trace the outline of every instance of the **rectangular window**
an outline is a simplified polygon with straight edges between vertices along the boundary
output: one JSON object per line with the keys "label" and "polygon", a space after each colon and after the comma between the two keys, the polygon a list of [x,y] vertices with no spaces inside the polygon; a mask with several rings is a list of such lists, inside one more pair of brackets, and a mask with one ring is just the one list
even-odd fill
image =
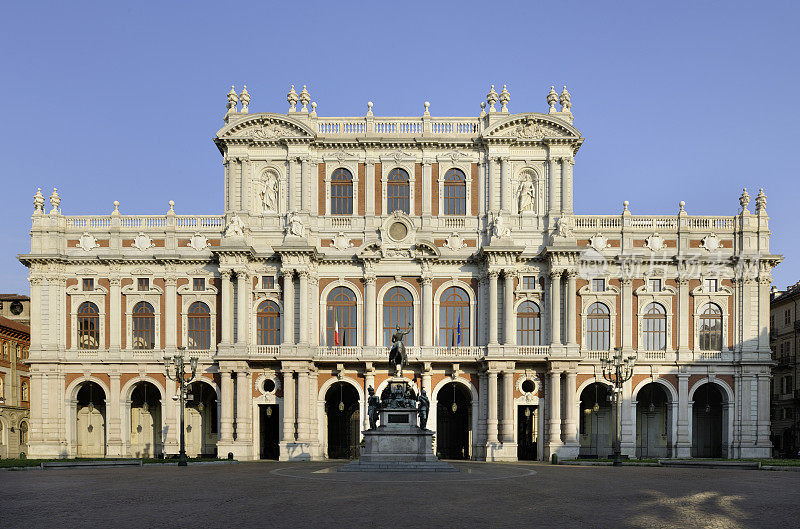
{"label": "rectangular window", "polygon": [[790,323],[790,310],[787,309],[785,312],[785,325],[789,325]]}
{"label": "rectangular window", "polygon": [[604,292],[605,290],[605,280],[603,279],[592,279],[592,291],[595,292]]}
{"label": "rectangular window", "polygon": [[147,278],[138,278],[137,283],[137,290],[140,291],[149,291],[149,279]]}
{"label": "rectangular window", "polygon": [[652,292],[661,292],[661,279],[650,279],[649,282],[649,290]]}
{"label": "rectangular window", "polygon": [[205,291],[205,279],[203,278],[194,278],[193,281],[193,290],[196,291]]}
{"label": "rectangular window", "polygon": [[94,289],[94,280],[90,278],[84,278],[82,283],[83,287],[83,291],[93,291]]}
{"label": "rectangular window", "polygon": [[716,292],[717,290],[717,280],[715,279],[705,279],[704,282],[704,287],[706,292]]}
{"label": "rectangular window", "polygon": [[275,288],[274,281],[274,276],[262,276],[262,289],[273,289]]}
{"label": "rectangular window", "polygon": [[537,285],[536,284],[536,276],[523,276],[522,281],[523,284],[522,287],[525,290],[535,290]]}

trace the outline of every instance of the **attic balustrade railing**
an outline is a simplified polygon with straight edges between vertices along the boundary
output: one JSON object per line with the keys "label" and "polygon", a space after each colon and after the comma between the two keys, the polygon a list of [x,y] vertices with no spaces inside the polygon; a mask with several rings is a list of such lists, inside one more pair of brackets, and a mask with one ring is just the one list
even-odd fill
{"label": "attic balustrade railing", "polygon": [[172,227],[177,231],[201,231],[220,232],[224,227],[224,215],[173,215],[155,216],[149,215],[145,216],[131,215],[90,215],[88,216],[64,216],[65,227],[69,230],[84,231],[106,231],[112,228],[118,228],[122,231],[139,231],[156,229],[160,230]]}
{"label": "attic balustrade railing", "polygon": [[652,216],[630,215],[577,215],[573,218],[574,230],[580,232],[610,230],[632,230],[655,231],[664,233],[671,232],[676,232],[680,229],[688,231],[700,231],[733,232],[735,224],[735,216]]}
{"label": "attic balustrade railing", "polygon": [[316,131],[321,136],[349,136],[368,135],[385,136],[389,135],[404,136],[477,136],[481,131],[480,118],[436,117],[376,117],[368,116],[363,118],[317,118],[315,123]]}

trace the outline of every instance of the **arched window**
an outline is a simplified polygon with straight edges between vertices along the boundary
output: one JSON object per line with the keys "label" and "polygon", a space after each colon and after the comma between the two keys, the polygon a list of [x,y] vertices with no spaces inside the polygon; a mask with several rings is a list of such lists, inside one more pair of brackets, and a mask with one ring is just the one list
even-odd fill
{"label": "arched window", "polygon": [[22,382],[21,387],[21,401],[25,402],[29,402],[29,387],[28,382]]}
{"label": "arched window", "polygon": [[3,342],[2,347],[2,359],[8,359],[9,355],[9,346],[8,342]]}
{"label": "arched window", "polygon": [[610,349],[610,316],[608,307],[602,303],[594,303],[588,308],[586,337],[589,350],[596,351],[606,351]]}
{"label": "arched window", "polygon": [[709,303],[705,305],[700,316],[700,329],[699,334],[700,346],[700,350],[705,351],[722,351],[722,314],[721,309],[715,304]]}
{"label": "arched window", "polygon": [[28,427],[27,422],[22,422],[20,423],[19,428],[20,444],[22,445],[27,444],[28,440]]}
{"label": "arched window", "polygon": [[99,311],[96,305],[91,302],[84,302],[79,307],[77,312],[78,326],[78,347],[81,349],[99,349]]}
{"label": "arched window", "polygon": [[187,327],[188,349],[193,350],[207,350],[211,348],[210,339],[211,320],[209,307],[205,303],[197,301],[191,304],[188,311],[187,322]]}
{"label": "arched window", "polygon": [[453,168],[447,171],[444,178],[444,197],[443,214],[448,215],[466,215],[466,176],[461,170]]}
{"label": "arched window", "polygon": [[353,178],[351,173],[347,169],[339,168],[332,173],[331,180],[331,214],[342,215],[351,215],[353,212]]}
{"label": "arched window", "polygon": [[269,301],[264,301],[259,305],[257,313],[257,335],[258,345],[275,345],[280,344],[280,318],[279,307],[275,302]]}
{"label": "arched window", "polygon": [[449,287],[442,294],[440,302],[440,331],[439,346],[470,346],[470,334],[469,330],[470,322],[470,307],[469,298],[466,291],[458,287]]}
{"label": "arched window", "polygon": [[666,332],[666,312],[663,306],[658,303],[651,303],[645,307],[642,324],[642,349],[649,351],[660,351],[666,349],[667,336]]}
{"label": "arched window", "polygon": [[397,210],[409,214],[410,210],[410,193],[409,174],[404,170],[399,168],[395,168],[388,174],[387,195],[387,213],[390,214]]}
{"label": "arched window", "polygon": [[[391,346],[391,337],[398,325],[401,330],[406,330],[413,329],[414,312],[413,311],[413,299],[411,294],[406,288],[396,286],[390,288],[384,296],[383,305],[383,331],[384,343],[387,347]],[[414,345],[413,332],[409,332],[404,339],[405,345]]]}
{"label": "arched window", "polygon": [[536,303],[529,301],[525,301],[519,305],[517,312],[517,344],[523,346],[532,346],[541,345],[541,328],[540,309]]}
{"label": "arched window", "polygon": [[132,312],[132,323],[133,349],[153,349],[155,346],[155,320],[154,309],[149,303],[142,301],[135,305]]}
{"label": "arched window", "polygon": [[327,319],[326,340],[327,346],[357,346],[357,311],[355,295],[349,288],[339,286],[333,289],[329,294],[327,300]]}

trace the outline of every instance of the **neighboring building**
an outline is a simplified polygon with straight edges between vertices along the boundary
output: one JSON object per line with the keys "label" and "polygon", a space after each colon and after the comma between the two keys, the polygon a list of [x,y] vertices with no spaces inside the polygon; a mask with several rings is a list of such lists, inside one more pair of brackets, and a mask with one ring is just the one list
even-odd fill
{"label": "neighboring building", "polygon": [[[622,450],[630,457],[766,457],[770,454],[768,309],[771,270],[782,258],[770,253],[766,196],[759,190],[753,214],[745,190],[735,216],[690,216],[682,204],[674,215],[634,216],[627,206],[614,216],[573,214],[573,162],[584,139],[574,126],[569,93],[549,91],[547,113],[509,113],[510,93],[491,89],[478,117],[431,117],[427,102],[422,117],[374,117],[371,102],[366,117],[320,118],[306,90],[288,93],[289,113],[248,113],[250,94],[230,92],[225,123],[214,139],[225,166],[224,180],[190,184],[224,188],[222,215],[177,215],[172,200],[166,215],[122,215],[116,202],[110,215],[64,216],[55,190],[47,213],[41,191],[35,195],[30,252],[19,259],[30,268],[32,345],[31,457],[175,454],[178,450],[176,384],[166,379],[162,359],[184,347],[199,360],[199,378],[191,385],[186,430],[189,455],[234,453],[237,458],[311,459],[355,456],[366,418],[365,397],[369,385],[382,394],[394,369],[387,364],[388,339],[396,325],[406,329],[410,362],[403,374],[431,396],[430,427],[436,431],[437,452],[444,457],[496,460],[603,457],[610,453],[613,415],[599,361],[615,350],[638,357],[634,377],[623,386]],[[586,179],[576,191],[591,194],[593,185],[615,185]]]}
{"label": "neighboring building", "polygon": [[774,289],[771,297],[770,320],[770,340],[774,362],[773,369],[771,414],[773,443],[776,457],[797,457],[800,450],[800,385],[798,379],[798,339],[800,333],[800,317],[798,317],[798,301],[800,301],[800,281],[781,292]]}
{"label": "neighboring building", "polygon": [[28,443],[29,427],[28,420],[31,388],[28,367],[25,363],[28,357],[30,344],[30,330],[28,326],[0,316],[0,458],[17,458],[22,453],[28,454]]}
{"label": "neighboring building", "polygon": [[24,295],[12,294],[0,294],[0,316],[27,325],[30,323],[30,298]]}

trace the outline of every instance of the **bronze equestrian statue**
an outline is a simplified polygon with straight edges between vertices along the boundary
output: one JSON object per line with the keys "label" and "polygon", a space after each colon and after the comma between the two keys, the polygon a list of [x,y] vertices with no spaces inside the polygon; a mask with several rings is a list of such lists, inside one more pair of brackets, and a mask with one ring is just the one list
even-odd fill
{"label": "bronze equestrian statue", "polygon": [[396,376],[402,376],[402,366],[407,364],[408,360],[403,339],[411,331],[411,327],[403,332],[398,325],[395,332],[392,336],[392,344],[389,353],[389,361],[396,366]]}

